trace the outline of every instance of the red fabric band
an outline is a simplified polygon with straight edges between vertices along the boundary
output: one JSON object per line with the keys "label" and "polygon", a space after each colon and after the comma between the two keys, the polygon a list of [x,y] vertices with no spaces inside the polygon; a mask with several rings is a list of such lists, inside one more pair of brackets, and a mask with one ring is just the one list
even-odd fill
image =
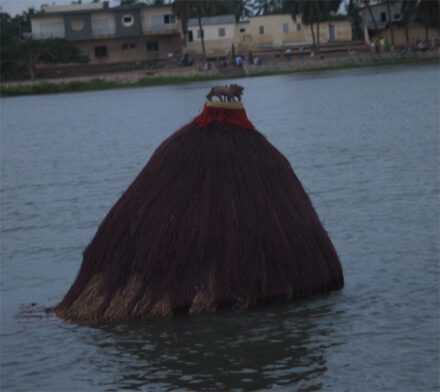
{"label": "red fabric band", "polygon": [[211,107],[205,104],[204,108],[201,114],[195,118],[196,124],[201,127],[205,127],[214,122],[224,123],[233,125],[238,126],[243,128],[255,130],[255,128],[248,118],[244,109],[227,108]]}

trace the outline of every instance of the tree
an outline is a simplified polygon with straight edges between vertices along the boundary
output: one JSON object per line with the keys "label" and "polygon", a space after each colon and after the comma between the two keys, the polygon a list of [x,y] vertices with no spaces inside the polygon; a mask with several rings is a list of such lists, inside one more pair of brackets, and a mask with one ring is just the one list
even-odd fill
{"label": "tree", "polygon": [[202,51],[204,60],[206,60],[206,50],[202,20],[203,17],[211,15],[214,2],[207,0],[175,0],[173,4],[174,13],[179,16],[182,22],[182,27],[184,35],[186,41],[187,34],[188,18],[197,18],[198,22],[199,32],[201,41]]}
{"label": "tree", "polygon": [[[289,12],[293,17],[301,13],[303,22],[310,25],[312,36],[313,45],[318,51],[320,46],[320,23],[338,10],[342,0],[316,0],[312,1],[304,0],[285,0],[281,9],[285,12]],[[316,35],[315,32],[315,25],[316,27]]]}
{"label": "tree", "polygon": [[349,0],[349,2],[346,6],[346,13],[351,22],[353,38],[356,40],[358,40],[362,39],[362,19],[359,12],[359,8],[354,0]]}
{"label": "tree", "polygon": [[417,3],[418,5],[418,0],[403,0],[402,5],[402,21],[405,27],[405,32],[406,44],[408,48],[410,45],[409,29],[409,25],[414,21],[416,13]]}
{"label": "tree", "polygon": [[211,10],[212,14],[218,15],[233,14],[236,18],[238,22],[242,16],[250,16],[254,14],[254,9],[255,5],[254,0],[218,0],[216,1],[212,1]]}
{"label": "tree", "polygon": [[0,41],[0,58],[1,80],[7,80],[14,79],[35,78],[35,67],[38,62],[48,63],[85,62],[87,59],[82,56],[79,50],[71,43],[61,39],[38,40],[24,39],[24,33],[30,33],[30,17],[34,11],[29,10],[20,15],[13,17],[5,13],[0,14],[0,26],[1,30]]}
{"label": "tree", "polygon": [[376,32],[378,29],[378,25],[375,17],[373,12],[372,11],[370,3],[370,0],[363,0],[363,3],[364,5],[367,9],[369,13],[371,19],[373,23],[374,29]]}
{"label": "tree", "polygon": [[394,30],[392,17],[391,8],[391,0],[386,0],[387,14],[388,26],[390,30],[391,44],[393,48],[395,43],[394,36]]}
{"label": "tree", "polygon": [[285,1],[286,0],[256,0],[253,2],[254,14],[257,15],[265,15],[274,14],[282,12]]}
{"label": "tree", "polygon": [[428,41],[429,39],[429,28],[432,27],[440,28],[440,0],[420,0],[417,5],[416,10],[415,20],[419,22],[425,26],[425,40]]}
{"label": "tree", "polygon": [[202,18],[215,15],[228,14],[235,14],[237,21],[242,14],[249,11],[250,0],[225,0],[221,1],[203,0],[175,0],[173,3],[173,11],[181,20],[185,43],[188,35],[188,20],[191,18],[197,18],[200,35],[203,56],[206,61],[206,50],[203,27]]}
{"label": "tree", "polygon": [[141,3],[141,1],[137,0],[121,0],[120,2],[120,6],[125,7],[127,7],[135,5]]}

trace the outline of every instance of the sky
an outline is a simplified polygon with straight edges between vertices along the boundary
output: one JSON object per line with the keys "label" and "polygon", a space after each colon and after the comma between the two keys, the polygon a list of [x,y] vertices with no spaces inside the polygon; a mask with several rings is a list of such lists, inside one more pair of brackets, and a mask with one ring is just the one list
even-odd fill
{"label": "sky", "polygon": [[[33,6],[36,9],[40,9],[41,4],[49,4],[56,3],[57,5],[66,4],[70,4],[73,0],[0,0],[0,6],[2,7],[2,11],[11,14],[9,15],[21,14],[25,10]],[[115,5],[119,4],[119,0],[111,0]],[[90,1],[83,1],[84,4]]]}
{"label": "sky", "polygon": [[[0,0],[0,5],[3,12],[7,12],[11,15],[20,14],[25,10],[33,6],[36,9],[40,9],[41,4],[50,4],[54,3],[59,4],[70,4],[73,0]],[[120,0],[110,0],[114,5],[118,5]],[[86,0],[82,2],[84,3],[91,2]],[[345,9],[341,4],[341,10]]]}

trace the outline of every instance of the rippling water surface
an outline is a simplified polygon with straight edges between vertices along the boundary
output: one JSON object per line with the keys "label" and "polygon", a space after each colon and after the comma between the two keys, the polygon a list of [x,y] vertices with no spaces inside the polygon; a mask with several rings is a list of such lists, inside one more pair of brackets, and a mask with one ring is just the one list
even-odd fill
{"label": "rippling water surface", "polygon": [[93,328],[71,325],[38,311],[28,312],[29,304],[52,305],[61,299],[77,273],[83,250],[106,213],[163,139],[198,113],[211,82],[179,86],[2,99],[1,142],[1,364],[1,389],[7,391],[104,391],[227,390],[346,391],[433,391],[439,389],[439,235],[439,66],[414,66],[244,79],[246,108],[255,125],[287,156],[310,195],[341,257],[347,286],[339,293],[285,306],[270,306],[247,312],[232,312]]}

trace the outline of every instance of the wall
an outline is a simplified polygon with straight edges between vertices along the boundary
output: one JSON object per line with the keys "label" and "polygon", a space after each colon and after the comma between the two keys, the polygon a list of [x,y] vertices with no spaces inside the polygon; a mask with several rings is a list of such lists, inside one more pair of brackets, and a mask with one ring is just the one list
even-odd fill
{"label": "wall", "polygon": [[116,32],[116,22],[113,14],[109,12],[107,13],[94,13],[91,15],[92,33],[95,38],[104,38],[113,36]]}
{"label": "wall", "polygon": [[[333,41],[352,41],[352,29],[350,21],[330,21],[328,22],[324,22],[319,25],[320,32],[319,36],[320,40],[320,44],[324,44],[332,42],[330,35],[330,26],[333,26],[335,35]],[[305,34],[306,40],[309,44],[313,44],[313,38],[311,29],[311,25],[306,25],[304,31],[305,29]],[[317,25],[314,25],[315,38],[317,35]]]}
{"label": "wall", "polygon": [[[425,41],[425,27],[420,24],[413,24],[409,26],[409,45],[414,46],[420,41]],[[393,30],[394,40],[394,45],[397,47],[407,47],[406,32],[404,27],[399,27],[395,26]],[[440,40],[440,29],[430,28],[429,31],[429,40],[435,39]],[[375,35],[372,39],[373,41],[377,38],[385,37],[391,44],[391,34],[389,28],[379,34]]]}
{"label": "wall", "polygon": [[[131,37],[140,36],[142,33],[142,28],[140,12],[138,9],[133,9],[127,8],[126,10],[120,9],[113,11],[115,19],[116,27],[116,33],[117,37]],[[125,22],[125,18],[131,18],[131,23],[129,24]]]}
{"label": "wall", "polygon": [[[244,46],[255,48],[255,49],[267,47],[279,47],[291,43],[304,43],[305,41],[304,26],[299,19],[295,21],[290,15],[284,14],[286,15],[270,15],[250,18],[248,24],[239,24],[237,36],[237,45]],[[287,26],[287,31],[285,31],[283,26]],[[245,29],[245,32],[240,32],[240,29]],[[265,29],[262,34],[260,28]]]}
{"label": "wall", "polygon": [[70,40],[87,39],[91,37],[92,32],[91,17],[90,13],[83,14],[66,14],[64,17],[64,23],[66,34],[66,39]]}
{"label": "wall", "polygon": [[[157,34],[170,35],[172,34],[182,36],[181,22],[172,16],[172,7],[153,7],[155,8],[131,9],[133,8],[111,10],[111,9],[94,12],[68,13],[52,15],[45,17],[39,15],[31,19],[32,27],[33,37],[37,39],[43,39],[53,37],[65,38],[72,41],[79,40],[91,40],[97,38],[111,38],[140,37],[143,35]],[[124,23],[124,17],[132,18],[131,23]]]}
{"label": "wall", "polygon": [[31,19],[32,37],[34,39],[62,38],[65,38],[65,34],[64,19],[62,16],[49,16],[45,17],[42,17]]}
{"label": "wall", "polygon": [[[207,25],[203,26],[206,50],[208,56],[223,56],[230,52],[235,40],[235,31],[236,27],[235,24],[219,24],[217,25]],[[197,26],[193,26],[187,29],[193,33],[193,41],[191,42],[187,41],[187,52],[201,54],[202,50],[201,40],[197,34],[199,29]],[[219,29],[224,29],[225,35],[221,37],[219,35]]]}
{"label": "wall", "polygon": [[[385,3],[381,4],[369,6],[373,15],[379,29],[383,28],[387,25],[388,15],[387,11],[387,7]],[[393,21],[397,21],[401,20],[401,15],[402,1],[390,2],[391,17]],[[363,7],[359,12],[364,24],[368,26],[369,29],[374,29],[374,24],[369,11],[367,7]],[[382,16],[383,12],[385,15],[386,21],[382,21]],[[399,18],[395,18],[396,15],[399,15]]]}
{"label": "wall", "polygon": [[174,23],[165,23],[165,15],[173,15],[171,7],[159,7],[157,8],[143,9],[141,12],[142,29],[144,34],[172,34],[176,33],[181,34],[181,24],[175,16]]}
{"label": "wall", "polygon": [[[179,54],[181,47],[181,41],[179,36],[175,35],[173,36],[157,37],[151,36],[139,38],[113,39],[104,39],[89,41],[79,41],[74,44],[86,55],[88,55],[91,64],[104,64],[143,61],[165,59],[169,58],[170,53]],[[96,57],[94,48],[103,46],[107,47],[107,57]],[[157,50],[151,50],[154,45],[150,45],[150,51],[147,48],[147,42],[152,43],[157,43]]]}
{"label": "wall", "polygon": [[[313,41],[311,26],[303,24],[299,17],[295,19],[288,15],[270,15],[266,16],[256,17],[250,18],[249,23],[241,23],[237,25],[236,32],[236,44],[239,50],[255,50],[267,48],[279,48],[291,46],[311,45]],[[334,41],[352,41],[352,31],[350,21],[334,21],[332,22],[325,22],[320,24],[320,43],[322,44],[330,42],[330,26],[334,26]],[[317,25],[314,25],[315,37],[317,33]],[[260,27],[264,27],[264,32],[262,35]]]}

